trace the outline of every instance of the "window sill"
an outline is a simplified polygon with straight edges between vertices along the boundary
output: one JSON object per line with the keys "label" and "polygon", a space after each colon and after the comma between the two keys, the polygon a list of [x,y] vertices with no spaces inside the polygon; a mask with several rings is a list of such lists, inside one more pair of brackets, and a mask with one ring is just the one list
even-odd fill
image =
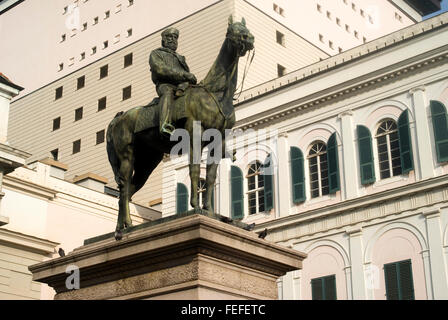
{"label": "window sill", "polygon": [[377,188],[386,186],[394,183],[408,180],[409,176],[409,174],[402,174],[398,176],[395,176],[380,180],[372,184],[372,188],[375,189]]}

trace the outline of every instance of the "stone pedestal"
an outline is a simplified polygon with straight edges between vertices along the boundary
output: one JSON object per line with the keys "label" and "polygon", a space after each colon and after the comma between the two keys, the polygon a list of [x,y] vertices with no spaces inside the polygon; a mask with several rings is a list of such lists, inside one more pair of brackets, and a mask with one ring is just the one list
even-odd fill
{"label": "stone pedestal", "polygon": [[[278,293],[276,280],[287,272],[302,269],[302,261],[307,255],[258,238],[257,234],[203,215],[195,214],[139,229],[123,235],[123,239],[119,241],[111,238],[92,243],[76,249],[66,256],[34,265],[29,268],[33,275],[33,280],[46,283],[55,289],[57,293],[54,299],[187,299],[191,300],[200,299],[277,299]],[[79,269],[80,289],[69,291],[66,287],[66,279],[75,273],[66,273],[68,266],[74,266]]]}

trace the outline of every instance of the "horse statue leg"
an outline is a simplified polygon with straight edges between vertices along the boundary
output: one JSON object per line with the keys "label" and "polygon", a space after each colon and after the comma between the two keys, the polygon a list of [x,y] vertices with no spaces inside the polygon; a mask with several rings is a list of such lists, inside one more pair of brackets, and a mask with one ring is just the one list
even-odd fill
{"label": "horse statue leg", "polygon": [[119,204],[119,212],[115,234],[116,240],[121,240],[122,236],[122,230],[132,226],[132,222],[130,216],[129,204],[131,193],[131,182],[133,170],[133,152],[131,146],[128,146],[126,152],[122,156],[120,163],[120,167],[119,171],[120,179],[119,189],[120,193]]}
{"label": "horse statue leg", "polygon": [[202,126],[193,123],[193,121],[188,121],[185,126],[185,127],[189,133],[190,139],[189,166],[189,172],[191,183],[191,189],[190,204],[193,208],[195,212],[200,213],[199,197],[198,192],[198,188],[200,176],[200,165],[202,152],[202,148],[203,148],[201,139],[203,130]]}

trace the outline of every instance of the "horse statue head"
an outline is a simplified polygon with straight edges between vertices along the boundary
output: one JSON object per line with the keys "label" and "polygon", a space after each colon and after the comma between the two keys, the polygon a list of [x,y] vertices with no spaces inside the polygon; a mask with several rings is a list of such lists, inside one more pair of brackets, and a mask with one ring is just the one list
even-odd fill
{"label": "horse statue head", "polygon": [[233,16],[229,16],[228,27],[226,37],[230,42],[230,43],[235,49],[237,54],[241,57],[245,55],[248,51],[254,49],[254,37],[247,28],[245,19],[243,17],[241,22],[233,22]]}

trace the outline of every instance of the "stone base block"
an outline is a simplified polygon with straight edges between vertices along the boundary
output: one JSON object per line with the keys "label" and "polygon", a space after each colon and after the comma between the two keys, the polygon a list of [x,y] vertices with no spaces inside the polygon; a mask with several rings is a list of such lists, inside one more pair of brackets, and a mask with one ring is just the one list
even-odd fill
{"label": "stone base block", "polygon": [[[206,299],[210,300],[233,299],[277,299],[277,279],[287,272],[301,269],[305,254],[259,239],[256,234],[202,215],[196,214],[137,230],[124,235],[122,240],[118,241],[111,238],[86,245],[75,250],[66,256],[34,265],[29,268],[33,275],[33,280],[46,283],[55,289],[57,293],[54,299],[152,299],[189,300]],[[76,271],[79,270],[79,289],[71,290],[67,288],[66,281],[73,283]],[[75,272],[65,273],[70,265]]]}

